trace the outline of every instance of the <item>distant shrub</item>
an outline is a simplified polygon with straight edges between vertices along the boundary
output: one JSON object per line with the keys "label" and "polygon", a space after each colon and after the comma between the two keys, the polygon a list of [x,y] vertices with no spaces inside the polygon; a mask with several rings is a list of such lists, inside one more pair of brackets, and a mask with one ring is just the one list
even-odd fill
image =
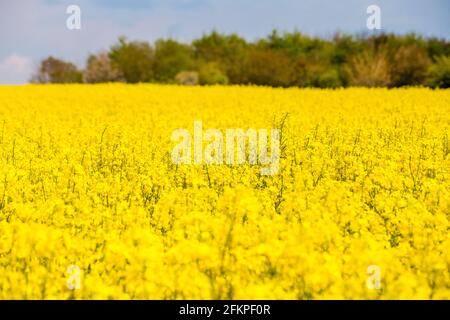
{"label": "distant shrub", "polygon": [[201,65],[201,66],[199,70],[199,83],[202,85],[212,85],[219,84],[223,85],[228,84],[228,79],[226,75],[222,73],[222,72],[218,66],[214,63],[208,63]]}
{"label": "distant shrub", "polygon": [[197,85],[199,82],[199,76],[198,72],[194,71],[181,71],[183,72],[179,72],[175,77],[175,81],[179,84],[184,85]]}
{"label": "distant shrub", "polygon": [[324,72],[317,77],[314,82],[315,86],[321,88],[336,88],[342,86],[342,84],[338,73],[337,70],[333,69],[329,69]]}

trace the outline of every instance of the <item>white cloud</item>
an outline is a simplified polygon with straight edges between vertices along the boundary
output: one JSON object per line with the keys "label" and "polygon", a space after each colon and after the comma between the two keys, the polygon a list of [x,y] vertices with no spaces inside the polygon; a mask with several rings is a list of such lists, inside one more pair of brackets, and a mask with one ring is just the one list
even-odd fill
{"label": "white cloud", "polygon": [[27,83],[33,70],[33,65],[31,59],[17,54],[11,54],[2,61],[0,61],[0,83],[7,84],[18,84],[23,83]]}

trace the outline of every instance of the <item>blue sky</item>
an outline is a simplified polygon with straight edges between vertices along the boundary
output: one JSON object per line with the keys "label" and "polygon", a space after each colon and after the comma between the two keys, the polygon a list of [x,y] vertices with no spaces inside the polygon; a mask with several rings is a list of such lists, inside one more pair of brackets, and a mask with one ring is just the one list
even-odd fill
{"label": "blue sky", "polygon": [[[40,60],[51,54],[74,62],[82,67],[88,54],[107,49],[115,42],[118,36],[124,35],[131,39],[152,41],[161,37],[170,37],[182,41],[188,41],[214,29],[227,33],[236,32],[250,40],[267,35],[274,28],[287,31],[296,29],[309,34],[327,37],[338,31],[353,33],[366,32],[367,7],[373,3],[381,7],[382,29],[387,32],[404,33],[414,31],[427,36],[436,36],[450,39],[450,0],[270,0],[94,0],[16,0],[12,1],[0,0],[0,83],[23,83],[28,81],[33,70],[35,70]],[[67,30],[66,25],[66,7],[76,3],[81,9],[81,30]]]}

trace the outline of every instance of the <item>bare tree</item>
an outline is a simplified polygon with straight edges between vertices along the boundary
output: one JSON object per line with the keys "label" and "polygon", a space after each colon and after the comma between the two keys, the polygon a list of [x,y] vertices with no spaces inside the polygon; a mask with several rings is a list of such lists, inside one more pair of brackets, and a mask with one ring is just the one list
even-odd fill
{"label": "bare tree", "polygon": [[104,52],[101,52],[95,55],[90,55],[87,61],[87,65],[84,74],[84,78],[85,82],[90,83],[99,83],[120,81],[123,79],[122,75],[118,69],[112,66],[108,53]]}

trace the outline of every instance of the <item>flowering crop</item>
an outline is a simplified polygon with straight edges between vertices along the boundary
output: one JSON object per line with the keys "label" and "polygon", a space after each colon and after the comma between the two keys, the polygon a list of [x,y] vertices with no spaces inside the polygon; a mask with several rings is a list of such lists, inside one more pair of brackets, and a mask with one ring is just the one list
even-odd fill
{"label": "flowering crop", "polygon": [[[0,87],[0,299],[326,299],[390,299],[407,298],[450,299],[450,91],[422,89],[352,89],[332,90],[241,87],[191,87],[111,84],[107,85],[69,85]],[[215,128],[224,132],[228,128],[277,128],[280,136],[280,157],[278,174],[262,175],[258,166],[251,164],[175,164],[171,159],[173,131],[179,128],[191,129],[195,120],[201,120],[204,128]],[[379,287],[368,286],[374,265],[379,272]]]}

